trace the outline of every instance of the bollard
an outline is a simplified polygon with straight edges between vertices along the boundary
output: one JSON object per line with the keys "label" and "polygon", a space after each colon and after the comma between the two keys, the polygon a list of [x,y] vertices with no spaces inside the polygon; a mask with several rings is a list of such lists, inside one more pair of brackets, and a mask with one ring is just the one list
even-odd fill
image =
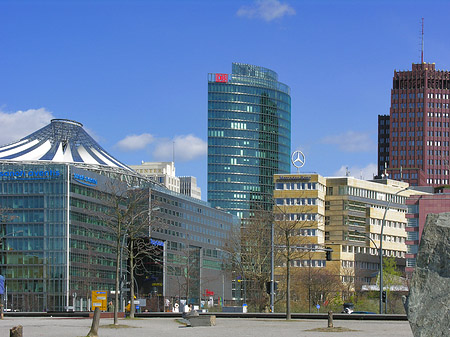
{"label": "bollard", "polygon": [[328,313],[328,328],[332,328],[333,326],[333,313],[334,312],[330,311]]}
{"label": "bollard", "polygon": [[10,337],[23,337],[23,328],[20,324],[19,326],[14,327],[11,329],[10,330]]}

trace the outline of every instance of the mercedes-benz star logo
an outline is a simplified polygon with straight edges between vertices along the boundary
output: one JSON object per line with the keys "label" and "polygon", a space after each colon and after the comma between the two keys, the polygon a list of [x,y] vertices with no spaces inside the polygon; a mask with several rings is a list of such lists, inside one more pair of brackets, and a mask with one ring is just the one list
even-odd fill
{"label": "mercedes-benz star logo", "polygon": [[305,157],[303,153],[300,151],[298,150],[293,152],[291,159],[293,166],[295,166],[297,169],[303,167],[305,163]]}

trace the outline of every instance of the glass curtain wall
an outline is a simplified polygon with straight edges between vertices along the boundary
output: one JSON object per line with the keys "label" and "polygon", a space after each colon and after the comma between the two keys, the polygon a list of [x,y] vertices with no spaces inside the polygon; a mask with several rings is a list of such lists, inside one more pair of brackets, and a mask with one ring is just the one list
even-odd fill
{"label": "glass curtain wall", "polygon": [[248,218],[252,213],[252,209],[263,208],[270,211],[272,204],[273,174],[290,172],[291,103],[289,87],[278,81],[278,76],[274,71],[261,67],[237,63],[232,64],[232,74],[209,74],[208,89],[208,201],[215,207],[220,207],[227,210],[241,218]]}
{"label": "glass curtain wall", "polygon": [[15,165],[1,164],[0,169],[0,203],[2,211],[2,218],[0,230],[1,246],[1,274],[5,276],[6,282],[6,293],[4,305],[9,309],[23,311],[63,310],[65,303],[65,294],[67,278],[66,268],[67,236],[66,227],[67,193],[66,188],[67,167],[63,165]]}

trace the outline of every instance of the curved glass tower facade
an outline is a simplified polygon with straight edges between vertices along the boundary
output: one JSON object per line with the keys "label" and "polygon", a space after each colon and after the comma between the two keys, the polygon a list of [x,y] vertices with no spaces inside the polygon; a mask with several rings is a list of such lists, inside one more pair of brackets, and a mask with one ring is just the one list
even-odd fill
{"label": "curved glass tower facade", "polygon": [[271,200],[273,189],[273,174],[290,173],[291,102],[289,86],[279,82],[277,73],[267,68],[239,63],[232,63],[232,74],[210,73],[208,77],[208,201],[215,207],[220,207],[227,210],[241,218],[247,218],[252,215],[252,210],[263,205],[264,209],[271,210]]}

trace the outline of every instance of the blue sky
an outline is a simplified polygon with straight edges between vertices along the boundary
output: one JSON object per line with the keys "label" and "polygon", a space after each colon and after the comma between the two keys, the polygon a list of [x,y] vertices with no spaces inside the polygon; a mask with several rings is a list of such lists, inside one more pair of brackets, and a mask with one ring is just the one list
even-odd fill
{"label": "blue sky", "polygon": [[207,185],[207,74],[211,72],[231,73],[231,62],[242,62],[263,66],[277,71],[280,81],[290,86],[292,102],[292,150],[301,149],[307,157],[303,172],[316,172],[326,176],[343,175],[347,166],[352,176],[369,179],[376,170],[377,115],[389,113],[391,83],[394,70],[411,70],[411,64],[420,62],[421,17],[425,17],[425,62],[435,62],[438,69],[450,69],[450,27],[448,20],[450,1],[364,1],[314,0],[309,1],[281,0],[239,1],[235,0],[195,1],[145,0],[11,1],[0,0],[0,144],[12,142],[47,124],[51,118],[66,118],[81,122],[106,150],[126,164],[137,164],[142,161],[171,161],[174,140],[177,175],[196,175],[205,200]]}

